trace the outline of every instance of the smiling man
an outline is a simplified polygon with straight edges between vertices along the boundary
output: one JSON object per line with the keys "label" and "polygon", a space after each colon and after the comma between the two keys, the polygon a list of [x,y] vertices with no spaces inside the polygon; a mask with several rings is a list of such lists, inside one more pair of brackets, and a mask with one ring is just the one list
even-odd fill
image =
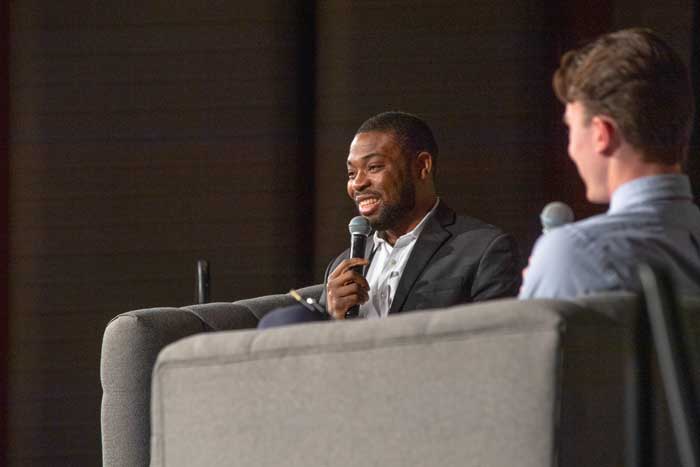
{"label": "smiling man", "polygon": [[[349,250],[343,253],[330,264],[325,275],[325,287],[321,300],[328,314],[316,316],[301,307],[280,310],[264,316],[260,327],[266,327],[320,319],[344,319],[346,311],[353,306],[360,305],[360,317],[382,318],[394,313],[434,308],[516,295],[520,281],[517,248],[512,237],[493,226],[473,218],[457,215],[436,195],[435,178],[438,149],[431,130],[424,121],[413,115],[401,112],[385,112],[369,119],[360,126],[351,144],[347,162],[347,192],[360,214],[368,219],[374,232],[367,241],[367,259],[349,259]],[[366,278],[356,271],[355,265],[366,267]]]}
{"label": "smiling man", "polygon": [[680,293],[700,295],[700,211],[693,201],[689,180],[680,169],[687,156],[693,109],[693,98],[687,70],[679,56],[660,38],[650,30],[630,29],[605,35],[585,46],[564,55],[553,81],[554,91],[565,106],[564,121],[569,130],[568,151],[586,187],[586,198],[593,203],[610,203],[607,213],[560,227],[541,237],[535,245],[520,294],[521,298],[543,297],[569,298],[601,291],[618,290],[638,290],[637,267],[641,261],[667,269]]}

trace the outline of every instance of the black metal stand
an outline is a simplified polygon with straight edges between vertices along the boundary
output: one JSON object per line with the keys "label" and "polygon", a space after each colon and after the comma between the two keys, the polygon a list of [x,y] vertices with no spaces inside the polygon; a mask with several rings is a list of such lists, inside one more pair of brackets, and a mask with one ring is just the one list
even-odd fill
{"label": "black metal stand", "polygon": [[208,303],[210,299],[210,273],[209,262],[205,260],[197,260],[196,287],[196,303],[201,304]]}

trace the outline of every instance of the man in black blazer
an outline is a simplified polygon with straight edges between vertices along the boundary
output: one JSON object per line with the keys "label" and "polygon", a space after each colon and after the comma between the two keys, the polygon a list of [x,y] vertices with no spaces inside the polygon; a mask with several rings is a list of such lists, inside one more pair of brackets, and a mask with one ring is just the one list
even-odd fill
{"label": "man in black blazer", "polygon": [[[512,237],[493,226],[469,217],[459,216],[441,200],[418,238],[401,277],[388,313],[444,307],[457,304],[513,296],[517,293],[520,281],[517,247]],[[341,262],[349,257],[348,249],[329,264],[324,277],[326,285],[332,271],[336,270]],[[373,237],[369,236],[364,257],[370,258],[375,247]],[[321,302],[325,307],[327,290],[324,289]],[[348,264],[364,264],[360,262],[349,262]]]}
{"label": "man in black blazer", "polygon": [[[425,122],[415,116],[401,112],[385,112],[369,119],[361,125],[352,141],[347,161],[348,175],[347,191],[362,216],[368,219],[374,232],[369,238],[365,259],[349,258],[349,250],[343,253],[331,263],[326,271],[321,303],[327,312],[323,314],[311,312],[300,306],[275,311],[262,318],[260,328],[300,322],[330,319],[344,319],[347,309],[360,304],[360,317],[381,318],[400,311],[421,310],[516,295],[520,284],[520,267],[516,244],[512,237],[493,226],[472,218],[456,215],[436,194],[434,178],[438,151],[432,132]],[[364,267],[366,274],[357,273],[357,266]]]}

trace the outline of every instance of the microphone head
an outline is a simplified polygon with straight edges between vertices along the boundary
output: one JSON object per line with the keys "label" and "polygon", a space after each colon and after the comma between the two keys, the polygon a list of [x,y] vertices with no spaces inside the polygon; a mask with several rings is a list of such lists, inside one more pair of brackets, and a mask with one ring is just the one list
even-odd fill
{"label": "microphone head", "polygon": [[555,228],[574,221],[574,215],[572,209],[566,204],[562,202],[557,201],[549,203],[545,206],[540,216],[544,234]]}
{"label": "microphone head", "polygon": [[368,236],[371,231],[371,228],[369,222],[365,217],[361,216],[357,216],[352,218],[348,226],[351,235],[357,235]]}

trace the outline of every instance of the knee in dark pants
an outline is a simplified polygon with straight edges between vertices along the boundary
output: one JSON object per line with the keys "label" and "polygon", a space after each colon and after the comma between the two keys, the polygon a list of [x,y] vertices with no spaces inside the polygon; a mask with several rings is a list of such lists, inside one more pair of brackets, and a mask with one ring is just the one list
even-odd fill
{"label": "knee in dark pants", "polygon": [[328,315],[309,310],[302,305],[296,304],[287,307],[276,309],[266,314],[259,322],[257,328],[262,329],[303,323],[307,322],[324,321],[328,320]]}

